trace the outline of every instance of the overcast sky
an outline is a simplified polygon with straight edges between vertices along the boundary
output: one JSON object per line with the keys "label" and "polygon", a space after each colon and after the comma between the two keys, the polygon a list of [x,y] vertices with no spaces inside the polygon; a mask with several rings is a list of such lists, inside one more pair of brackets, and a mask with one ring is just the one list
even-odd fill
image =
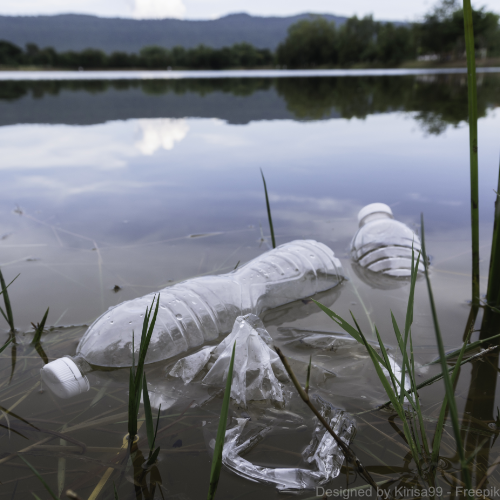
{"label": "overcast sky", "polygon": [[[158,18],[171,17],[189,19],[214,19],[230,13],[245,12],[253,15],[272,16],[270,15],[285,16],[306,12],[327,13],[347,16],[373,14],[375,19],[411,21],[421,19],[423,15],[434,4],[435,0],[361,0],[270,0],[255,0],[251,2],[240,0],[84,0],[69,2],[65,0],[0,0],[0,14],[9,15],[26,15],[70,13],[83,13],[109,17]],[[485,5],[488,10],[500,12],[500,0],[483,0],[472,4],[477,7]]]}

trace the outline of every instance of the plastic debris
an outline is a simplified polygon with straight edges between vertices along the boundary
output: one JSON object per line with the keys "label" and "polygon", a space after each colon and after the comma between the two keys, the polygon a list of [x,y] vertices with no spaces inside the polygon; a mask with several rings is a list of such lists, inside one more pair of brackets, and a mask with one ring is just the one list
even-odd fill
{"label": "plastic debris", "polygon": [[[333,437],[324,429],[320,423],[315,428],[311,442],[303,452],[303,458],[309,463],[314,465],[316,470],[312,470],[301,468],[274,468],[258,466],[241,457],[242,454],[248,451],[257,444],[271,431],[271,427],[266,427],[250,438],[239,444],[240,438],[249,419],[240,419],[235,419],[236,425],[226,431],[225,442],[223,453],[223,464],[230,470],[240,476],[250,480],[274,485],[279,491],[298,491],[306,489],[312,489],[319,485],[323,485],[339,475],[344,458],[343,454]],[[355,433],[355,423],[345,411],[336,409],[328,403],[323,402],[321,413],[344,443],[349,444]]]}
{"label": "plastic debris", "polygon": [[237,318],[232,332],[216,347],[206,348],[199,352],[178,361],[168,375],[175,377],[181,377],[185,383],[189,382],[207,366],[212,357],[215,361],[203,380],[202,384],[224,388],[225,385],[234,342],[236,342],[235,358],[231,396],[237,403],[246,406],[248,400],[268,400],[282,404],[284,400],[282,388],[280,382],[288,380],[285,370],[277,354],[270,346],[272,340],[260,319],[252,313]]}
{"label": "plastic debris", "polygon": [[203,370],[210,360],[212,354],[216,347],[206,347],[199,351],[178,361],[169,373],[170,376],[181,378],[185,385],[189,383]]}

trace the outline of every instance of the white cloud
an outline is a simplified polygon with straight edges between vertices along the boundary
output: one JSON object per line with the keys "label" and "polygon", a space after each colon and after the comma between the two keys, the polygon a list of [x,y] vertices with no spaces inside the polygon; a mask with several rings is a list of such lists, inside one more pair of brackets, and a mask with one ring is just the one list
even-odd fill
{"label": "white cloud", "polygon": [[186,8],[182,0],[134,0],[133,17],[137,19],[150,19],[173,18],[177,18],[181,19],[184,18],[186,12]]}
{"label": "white cloud", "polygon": [[185,119],[139,119],[138,122],[142,136],[140,140],[136,142],[136,146],[143,155],[151,155],[160,149],[169,150],[173,149],[175,143],[183,140],[186,136],[189,130],[189,126]]}

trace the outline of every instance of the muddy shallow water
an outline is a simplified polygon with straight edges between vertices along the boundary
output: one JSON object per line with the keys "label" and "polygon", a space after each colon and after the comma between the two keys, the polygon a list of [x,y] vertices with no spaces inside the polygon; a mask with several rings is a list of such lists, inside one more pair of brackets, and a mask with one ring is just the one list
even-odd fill
{"label": "muddy shallow water", "polygon": [[[127,370],[91,372],[91,391],[71,400],[58,400],[48,391],[40,392],[38,373],[45,361],[29,344],[33,334],[31,322],[39,322],[48,306],[50,310],[42,345],[48,360],[73,353],[87,326],[110,306],[195,276],[226,272],[271,248],[260,168],[266,176],[277,244],[308,237],[329,245],[341,261],[348,280],[320,299],[346,319],[351,309],[368,336],[376,323],[385,343],[395,346],[389,311],[403,324],[409,284],[382,282],[362,276],[350,263],[348,247],[357,227],[356,214],[364,204],[380,201],[390,205],[396,217],[418,232],[420,213],[424,212],[433,286],[446,348],[459,347],[469,312],[471,255],[470,250],[467,104],[464,74],[399,76],[127,81],[0,82],[0,265],[7,281],[21,274],[9,290],[16,327],[16,343],[0,354],[0,404],[39,429],[2,414],[0,424],[12,423],[11,434],[2,426],[0,436],[0,498],[23,499],[35,492],[41,499],[50,498],[39,481],[14,453],[39,443],[24,453],[56,493],[72,487],[83,498],[113,498],[113,480],[120,498],[150,498],[197,499],[206,496],[210,467],[207,440],[220,411],[221,395],[214,390],[203,405],[191,406],[190,393],[162,413],[158,443],[162,449],[156,469],[147,477],[147,489],[134,487],[131,468],[120,481],[120,449],[126,432]],[[337,375],[315,389],[325,398],[355,415],[373,408],[387,399],[363,350],[355,347],[327,351],[309,348],[299,341],[311,332],[342,334],[341,329],[313,304],[301,301],[261,318],[277,344],[300,364],[313,355],[313,363],[327,367]],[[473,469],[473,485],[500,487],[500,476],[494,465],[500,452],[496,439],[498,355],[463,366],[455,393],[468,452],[477,451]],[[493,73],[478,76],[481,251],[481,291],[485,294],[498,170],[500,75]],[[416,470],[391,412],[375,411],[356,416],[355,450],[376,481],[397,478],[391,488],[411,483]],[[256,464],[277,467],[306,467],[300,454],[312,436],[313,418],[299,400],[292,407],[307,427],[276,430],[245,457]],[[417,281],[413,335],[417,364],[435,359],[437,351],[425,282]],[[223,470],[216,498],[289,497],[270,486],[249,482]],[[449,421],[441,449],[443,464],[439,479],[445,497],[460,497],[454,488],[461,483]],[[431,438],[444,392],[441,381],[419,392]],[[148,367],[148,381],[160,394],[168,362]],[[329,487],[361,486],[363,481],[345,468]],[[419,373],[422,380],[441,370],[434,366]],[[478,339],[483,313],[479,314],[472,340]],[[6,322],[1,327],[1,344],[9,336]],[[232,406],[234,417],[247,410]],[[140,443],[147,442],[141,428]],[[314,496],[311,490],[298,498]]]}

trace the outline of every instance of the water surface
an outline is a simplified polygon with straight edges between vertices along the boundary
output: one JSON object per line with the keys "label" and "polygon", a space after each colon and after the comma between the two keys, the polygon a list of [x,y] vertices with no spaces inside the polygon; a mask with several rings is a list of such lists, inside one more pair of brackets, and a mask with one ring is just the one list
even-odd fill
{"label": "water surface", "polygon": [[[32,322],[38,322],[50,306],[48,324],[56,328],[44,337],[48,359],[73,352],[86,326],[112,305],[201,274],[226,272],[271,248],[260,169],[265,173],[278,244],[307,237],[328,244],[340,259],[351,280],[340,287],[332,301],[334,310],[347,318],[351,309],[367,333],[375,322],[386,342],[394,344],[389,310],[402,322],[405,311],[408,286],[379,288],[372,282],[366,282],[352,270],[347,247],[357,228],[356,214],[364,204],[380,201],[391,205],[396,218],[418,231],[421,211],[425,215],[427,247],[432,257],[432,279],[447,348],[460,345],[469,309],[470,285],[469,171],[466,75],[460,72],[411,72],[380,75],[370,72],[346,78],[329,74],[306,77],[281,71],[270,78],[231,78],[152,80],[49,80],[4,81],[0,83],[0,141],[2,182],[0,189],[0,265],[7,281],[21,274],[9,290],[18,334],[15,368],[10,346],[0,357],[4,377],[0,405],[8,409],[34,385],[43,360],[27,347]],[[164,434],[158,471],[167,497],[184,499],[205,496],[210,466],[200,422],[217,420],[220,398],[194,410]],[[481,290],[485,292],[498,172],[500,75],[482,72],[478,77],[481,251]],[[82,422],[110,411],[123,412],[120,401],[126,401],[126,373],[92,373],[93,388],[106,386],[103,397],[80,416],[97,394],[96,390],[64,403],[35,388],[11,411],[53,431],[72,419]],[[458,404],[472,449],[484,440],[474,476],[478,485],[489,465],[488,448],[496,458],[496,370],[489,360],[493,372],[483,375],[478,364],[463,367],[457,390]],[[25,456],[45,473],[55,491],[62,457],[66,462],[65,487],[72,487],[84,498],[89,497],[116,453],[88,451],[86,460],[47,447]],[[373,469],[376,482],[392,473],[380,464],[407,468],[399,445],[390,445],[380,432],[402,441],[383,413],[358,418],[357,453]],[[367,362],[363,373],[340,377],[331,392],[334,403],[354,413],[383,402],[382,390]],[[324,314],[310,307],[302,315],[289,312],[266,321],[271,334],[292,356],[308,358],[286,342],[289,331],[340,331]],[[299,455],[311,433],[292,441],[288,435],[277,435],[250,455],[252,461],[274,465],[303,466]],[[436,348],[425,285],[417,283],[414,340],[419,364],[436,357]],[[36,478],[21,481],[27,474],[18,458],[0,465],[0,480],[6,484],[0,493],[6,498],[25,498],[31,490],[44,494]],[[276,497],[273,487],[251,484],[223,470],[219,498]],[[89,447],[119,448],[127,428],[124,417],[97,430],[74,432]],[[442,397],[442,385],[434,385],[421,394],[430,423],[436,417]],[[47,435],[30,433],[30,440],[2,435],[4,453],[20,450]],[[442,448],[451,474],[457,465],[451,438]],[[131,483],[120,486],[120,498],[136,498]],[[163,417],[173,423],[183,411],[173,407]],[[476,400],[483,385],[488,391],[483,402]],[[496,471],[485,484],[499,484]],[[334,483],[345,486],[344,473]],[[9,338],[5,322],[1,340]],[[101,497],[111,494],[109,482]]]}

